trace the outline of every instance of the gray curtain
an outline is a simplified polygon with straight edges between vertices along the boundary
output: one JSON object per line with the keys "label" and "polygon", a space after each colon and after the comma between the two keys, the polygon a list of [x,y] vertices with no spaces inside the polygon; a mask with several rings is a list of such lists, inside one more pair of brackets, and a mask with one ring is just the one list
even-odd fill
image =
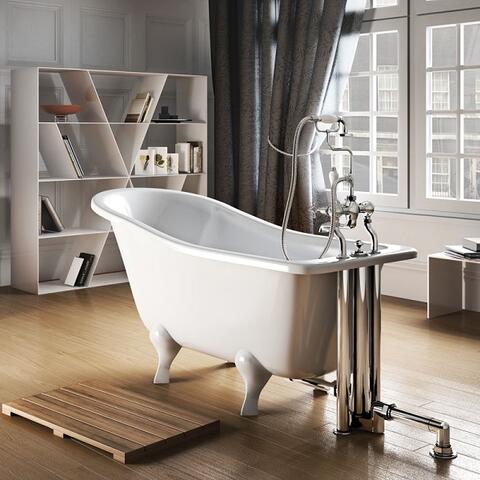
{"label": "gray curtain", "polygon": [[[215,195],[217,199],[274,223],[281,223],[289,178],[289,159],[271,150],[266,141],[269,135],[274,144],[287,151],[291,152],[294,129],[299,120],[307,114],[336,113],[352,64],[364,9],[365,0],[209,0],[213,81],[215,100],[214,120],[215,136]],[[324,178],[318,154],[300,159],[297,191],[291,219],[290,228],[310,232],[314,230],[314,212],[316,208],[326,204]],[[305,153],[312,145],[313,131],[305,128],[300,150]]]}

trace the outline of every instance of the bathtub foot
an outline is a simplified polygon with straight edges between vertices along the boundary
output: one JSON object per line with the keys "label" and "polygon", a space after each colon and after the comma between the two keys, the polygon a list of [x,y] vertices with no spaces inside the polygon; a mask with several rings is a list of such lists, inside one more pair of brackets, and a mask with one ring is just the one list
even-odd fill
{"label": "bathtub foot", "polygon": [[258,415],[258,401],[261,392],[271,376],[271,373],[266,370],[250,352],[241,349],[235,356],[235,364],[243,378],[245,385],[245,395],[240,414],[243,416],[254,416]]}
{"label": "bathtub foot", "polygon": [[170,367],[174,359],[182,347],[176,342],[175,342],[166,329],[160,326],[157,330],[151,331],[149,336],[151,341],[157,352],[158,358],[158,366],[153,383],[158,384],[168,384],[170,380]]}

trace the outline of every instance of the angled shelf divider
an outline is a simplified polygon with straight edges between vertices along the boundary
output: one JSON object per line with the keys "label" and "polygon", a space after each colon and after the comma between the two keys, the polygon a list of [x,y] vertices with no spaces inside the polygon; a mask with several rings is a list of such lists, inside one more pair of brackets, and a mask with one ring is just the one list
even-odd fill
{"label": "angled shelf divider", "polygon": [[[203,76],[137,72],[124,72],[42,67],[18,68],[12,72],[12,211],[12,286],[34,294],[45,294],[113,284],[128,281],[110,223],[93,212],[90,206],[91,199],[96,193],[110,189],[147,187],[181,190],[207,195],[207,78]],[[176,142],[200,141],[203,145],[203,173],[166,175],[136,175],[134,169],[136,157],[140,149],[163,146],[174,153]],[[73,258],[83,252],[94,254],[95,258],[84,287],[66,286],[64,281]],[[65,229],[59,232],[39,233],[39,219],[40,195],[48,196]],[[124,123],[131,102],[139,92],[152,94],[152,103],[142,123]],[[77,114],[68,116],[67,122],[56,122],[41,106],[52,104],[77,104],[82,107]],[[193,120],[185,123],[171,122],[153,123],[162,106],[168,106],[170,113]],[[63,140],[62,135],[67,135],[85,175],[79,176]]]}

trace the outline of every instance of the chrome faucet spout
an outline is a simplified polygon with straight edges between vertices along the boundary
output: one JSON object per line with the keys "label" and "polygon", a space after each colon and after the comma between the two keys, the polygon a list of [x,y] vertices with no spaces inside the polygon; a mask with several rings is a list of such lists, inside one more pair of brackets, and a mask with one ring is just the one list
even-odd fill
{"label": "chrome faucet spout", "polygon": [[379,253],[378,237],[375,231],[372,226],[372,216],[374,212],[374,205],[368,201],[360,203],[359,207],[361,213],[365,214],[364,220],[364,224],[365,228],[371,239],[372,248],[369,254],[374,254]]}

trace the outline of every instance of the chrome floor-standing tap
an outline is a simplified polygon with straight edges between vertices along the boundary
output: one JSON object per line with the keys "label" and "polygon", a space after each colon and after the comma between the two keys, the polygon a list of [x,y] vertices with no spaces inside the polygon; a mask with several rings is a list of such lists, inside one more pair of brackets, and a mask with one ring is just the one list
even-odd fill
{"label": "chrome floor-standing tap", "polygon": [[[437,433],[437,440],[431,451],[433,457],[439,459],[452,459],[457,456],[450,444],[450,427],[446,422],[433,418],[426,417],[397,408],[395,404],[386,404],[380,400],[380,389],[381,303],[381,265],[360,266],[356,264],[337,273],[337,378],[335,382],[326,381],[322,377],[303,380],[309,384],[333,391],[337,398],[336,425],[334,432],[338,435],[348,435],[352,430],[360,428],[375,433],[384,433],[384,421],[397,420],[411,422],[424,426]],[[378,238],[372,227],[373,204],[368,201],[357,203],[355,194],[352,167],[353,152],[347,147],[337,147],[331,144],[331,135],[345,136],[347,132],[345,123],[341,117],[326,115],[321,116],[311,115],[300,120],[295,130],[292,153],[283,152],[268,141],[270,146],[277,151],[292,158],[290,187],[282,224],[281,245],[285,259],[289,260],[285,240],[285,236],[296,186],[298,158],[312,154],[319,146],[313,147],[312,151],[302,154],[298,153],[300,135],[306,124],[313,122],[316,132],[326,134],[328,147],[335,152],[346,152],[349,156],[348,173],[341,178],[334,166],[329,174],[331,189],[331,204],[326,211],[330,218],[327,241],[319,257],[322,258],[329,249],[334,235],[339,240],[340,250],[337,259],[348,261],[347,244],[341,228],[356,228],[359,214],[364,214],[364,225],[371,239],[371,249],[368,253],[362,250],[363,241],[356,241],[357,248],[350,257],[367,257],[379,252]],[[349,185],[348,194],[343,202],[338,201],[337,189],[342,182]],[[321,130],[319,123],[328,123],[331,127]],[[343,216],[347,219],[345,224],[340,223]],[[323,224],[318,232],[322,233]]]}

